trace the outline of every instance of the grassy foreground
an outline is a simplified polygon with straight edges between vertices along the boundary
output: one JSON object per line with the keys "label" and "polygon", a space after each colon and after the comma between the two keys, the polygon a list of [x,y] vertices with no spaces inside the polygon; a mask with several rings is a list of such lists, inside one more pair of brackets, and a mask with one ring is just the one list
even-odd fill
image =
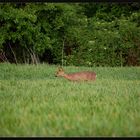
{"label": "grassy foreground", "polygon": [[37,65],[24,65],[0,64],[0,136],[140,136],[140,67],[124,67],[120,68],[102,67],[89,68],[83,67],[64,67],[66,72],[72,72],[84,70],[94,70],[97,74],[97,80],[94,82],[79,82],[79,83],[67,81],[66,79],[60,78],[53,76],[58,66],[51,66],[43,64]]}

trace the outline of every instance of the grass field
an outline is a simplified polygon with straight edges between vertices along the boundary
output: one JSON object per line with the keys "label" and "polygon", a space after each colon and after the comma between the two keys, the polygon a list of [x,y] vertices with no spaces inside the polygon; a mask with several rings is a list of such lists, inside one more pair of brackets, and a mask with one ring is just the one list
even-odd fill
{"label": "grass field", "polygon": [[97,80],[94,82],[71,82],[63,78],[53,76],[58,66],[50,66],[45,64],[35,65],[17,65],[3,63],[5,64],[0,64],[0,136],[140,136],[140,67],[99,67],[91,68],[70,66],[64,68],[66,72],[72,72],[86,70],[94,70],[97,74]]}

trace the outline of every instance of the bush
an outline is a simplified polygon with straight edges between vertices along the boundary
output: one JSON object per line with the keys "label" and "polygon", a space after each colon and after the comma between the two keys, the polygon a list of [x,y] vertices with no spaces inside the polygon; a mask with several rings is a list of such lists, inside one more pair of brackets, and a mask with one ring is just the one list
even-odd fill
{"label": "bush", "polygon": [[[33,63],[44,62],[56,64],[72,65],[83,66],[117,66],[136,65],[140,65],[140,23],[139,4],[135,3],[135,4],[120,5],[114,4],[71,4],[73,3],[66,4],[42,3],[38,4],[28,3],[22,4],[0,4],[0,26],[1,24],[0,33],[0,57],[1,61],[7,61],[17,63]],[[90,13],[91,9],[94,11]],[[136,8],[138,10],[133,10]]]}

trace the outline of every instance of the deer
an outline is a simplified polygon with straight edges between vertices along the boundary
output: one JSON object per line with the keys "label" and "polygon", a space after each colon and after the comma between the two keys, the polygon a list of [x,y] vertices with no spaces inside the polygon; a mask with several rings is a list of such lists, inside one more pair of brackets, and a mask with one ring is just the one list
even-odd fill
{"label": "deer", "polygon": [[96,73],[91,71],[84,71],[80,72],[70,73],[66,74],[63,69],[64,68],[58,68],[58,69],[55,75],[57,77],[63,77],[68,80],[73,81],[95,81],[96,77]]}

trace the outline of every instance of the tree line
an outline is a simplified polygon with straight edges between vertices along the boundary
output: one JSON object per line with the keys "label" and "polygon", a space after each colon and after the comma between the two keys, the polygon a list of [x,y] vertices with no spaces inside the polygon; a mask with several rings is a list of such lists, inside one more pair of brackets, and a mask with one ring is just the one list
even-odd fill
{"label": "tree line", "polygon": [[123,4],[115,3],[49,3],[45,3],[8,3],[0,4],[0,62],[21,63],[31,63],[35,64],[44,62],[51,64],[83,66],[140,66],[140,3],[127,3]]}

